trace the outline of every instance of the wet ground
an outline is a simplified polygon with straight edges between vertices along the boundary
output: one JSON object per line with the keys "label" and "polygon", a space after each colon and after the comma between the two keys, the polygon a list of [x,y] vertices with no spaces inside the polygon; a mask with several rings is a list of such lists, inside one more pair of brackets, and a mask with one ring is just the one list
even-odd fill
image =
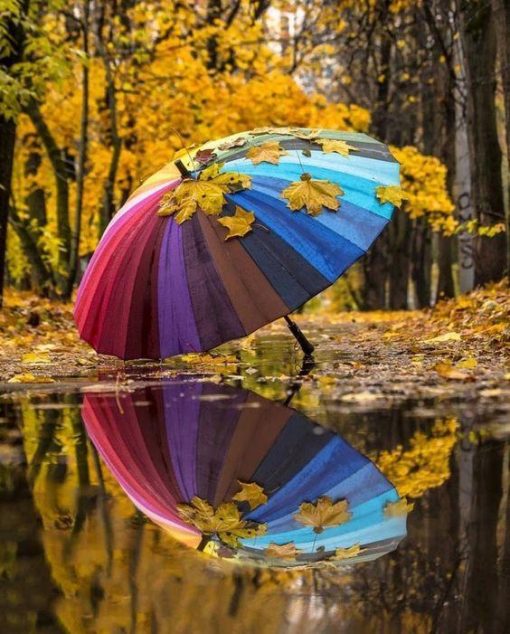
{"label": "wet ground", "polygon": [[[290,338],[278,331],[224,350],[221,358],[137,365],[104,364],[100,371],[85,364],[80,376],[60,377],[55,383],[22,385],[4,383],[0,403],[0,549],[0,632],[122,633],[127,632],[225,633],[510,632],[509,389],[500,386],[507,367],[496,355],[478,351],[476,371],[469,355],[456,352],[459,376],[431,380],[430,366],[448,356],[448,343],[423,342],[404,354],[397,337],[382,347],[384,329],[343,325],[312,334],[319,343],[314,366],[304,366]],[[193,496],[224,515],[219,519],[193,506]],[[337,506],[330,515],[316,512],[320,497]]]}

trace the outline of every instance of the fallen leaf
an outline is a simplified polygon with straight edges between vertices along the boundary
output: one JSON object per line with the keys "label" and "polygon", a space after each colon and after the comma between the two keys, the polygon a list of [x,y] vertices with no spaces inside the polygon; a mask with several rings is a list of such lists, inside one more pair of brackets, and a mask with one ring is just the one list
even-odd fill
{"label": "fallen leaf", "polygon": [[472,356],[464,359],[460,361],[456,364],[456,367],[460,369],[472,369],[476,368],[478,364],[477,360],[473,357]]}
{"label": "fallen leaf", "polygon": [[305,502],[300,505],[298,514],[294,515],[295,520],[305,525],[312,526],[315,533],[321,533],[325,527],[341,525],[346,522],[351,518],[351,514],[348,510],[348,500],[341,500],[334,503],[331,498],[327,496],[322,496],[314,503]]}
{"label": "fallen leaf", "polygon": [[206,149],[202,150],[198,150],[195,155],[195,160],[202,165],[205,165],[209,163],[214,160],[217,156],[213,149]]}
{"label": "fallen leaf", "polygon": [[319,138],[314,142],[322,146],[322,150],[326,153],[331,153],[335,152],[343,156],[348,156],[351,151],[358,151],[358,148],[354,147],[350,145],[346,142],[342,140],[328,139]]}
{"label": "fallen leaf", "polygon": [[307,149],[303,150],[302,151],[302,155],[303,155],[308,158],[311,157],[311,151]]}
{"label": "fallen leaf", "polygon": [[42,364],[47,364],[51,363],[51,359],[48,354],[40,353],[35,353],[27,353],[22,356],[22,363],[25,364],[37,365]]}
{"label": "fallen leaf", "polygon": [[408,503],[406,497],[401,497],[400,499],[394,502],[389,502],[385,505],[384,510],[384,514],[388,517],[403,517],[408,515],[412,511],[414,507],[414,503]]}
{"label": "fallen leaf", "polygon": [[466,380],[471,378],[471,375],[466,372],[462,370],[458,369],[452,365],[451,361],[445,360],[447,361],[440,362],[434,365],[432,369],[440,376],[447,379],[452,380]]}
{"label": "fallen leaf", "polygon": [[461,341],[461,336],[459,333],[451,331],[453,332],[448,332],[430,339],[424,340],[423,339],[423,343],[432,344],[437,343],[441,343],[453,341]]}
{"label": "fallen leaf", "polygon": [[360,403],[364,402],[368,402],[382,399],[384,396],[383,394],[366,391],[363,391],[355,393],[348,393],[341,396],[341,400],[348,402]]}
{"label": "fallen leaf", "polygon": [[287,206],[295,212],[304,208],[312,215],[316,215],[320,213],[323,207],[335,211],[340,207],[340,202],[337,197],[343,195],[343,191],[337,184],[324,180],[314,180],[310,175],[305,173],[301,176],[301,180],[294,182],[284,190],[282,192],[282,197],[288,200]]}
{"label": "fallen leaf", "polygon": [[246,156],[254,164],[259,164],[263,162],[274,164],[278,164],[281,156],[288,154],[280,145],[277,141],[269,141],[267,142],[249,149]]}
{"label": "fallen leaf", "polygon": [[252,230],[252,225],[255,219],[254,213],[245,210],[238,206],[236,206],[236,210],[234,216],[227,216],[219,218],[218,222],[229,230],[225,238],[225,240],[235,237],[242,237]]}
{"label": "fallen leaf", "polygon": [[264,553],[268,558],[272,558],[285,559],[295,560],[300,551],[296,547],[293,542],[289,542],[289,543],[281,545],[274,543],[270,543],[268,547],[265,549]]}
{"label": "fallen leaf", "polygon": [[42,376],[36,376],[31,373],[23,373],[19,374],[15,374],[12,378],[8,380],[8,383],[38,383],[42,384],[49,383],[55,383],[55,380],[53,378]]}
{"label": "fallen leaf", "polygon": [[262,487],[254,482],[250,483],[246,483],[239,481],[238,482],[242,489],[231,498],[234,500],[240,502],[247,502],[252,510],[267,502],[268,499]]}
{"label": "fallen leaf", "polygon": [[336,549],[335,554],[328,559],[332,560],[342,560],[352,558],[358,555],[362,551],[360,544],[355,544],[351,546],[346,548],[340,548]]}
{"label": "fallen leaf", "polygon": [[238,137],[238,138],[225,142],[218,146],[218,149],[224,151],[240,147],[242,147],[247,143],[247,139],[244,137]]}
{"label": "fallen leaf", "polygon": [[186,522],[192,525],[205,535],[215,535],[225,544],[232,547],[239,547],[239,539],[255,537],[266,533],[266,525],[244,520],[238,508],[234,502],[222,503],[215,509],[207,501],[196,496],[191,499],[191,504],[177,504],[177,510],[181,518]]}
{"label": "fallen leaf", "polygon": [[308,129],[290,128],[288,133],[297,138],[304,140],[312,141],[316,139],[320,136],[321,130],[319,129]]}
{"label": "fallen leaf", "polygon": [[390,203],[396,207],[400,207],[403,201],[404,200],[408,199],[407,194],[398,186],[379,186],[376,190],[376,195],[378,199],[381,204]]}

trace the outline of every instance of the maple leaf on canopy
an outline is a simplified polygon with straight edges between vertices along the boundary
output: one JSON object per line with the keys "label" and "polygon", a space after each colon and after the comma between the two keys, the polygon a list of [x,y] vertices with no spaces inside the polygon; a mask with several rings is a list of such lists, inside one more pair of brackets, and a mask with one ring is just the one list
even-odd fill
{"label": "maple leaf on canopy", "polygon": [[322,145],[322,150],[326,153],[337,153],[343,156],[348,156],[351,151],[358,151],[358,148],[350,145],[346,142],[342,140],[328,139],[324,138],[320,138],[313,142]]}
{"label": "maple leaf on canopy", "polygon": [[394,502],[389,502],[385,505],[384,510],[384,514],[388,517],[401,517],[405,516],[412,511],[414,507],[414,503],[408,503],[406,497],[401,497],[400,499]]}
{"label": "maple leaf on canopy", "polygon": [[236,206],[236,210],[234,216],[226,216],[218,219],[218,222],[228,229],[229,231],[225,238],[225,240],[235,237],[242,237],[252,230],[251,226],[255,219],[254,213],[245,210],[238,206]]}
{"label": "maple leaf on canopy", "polygon": [[268,547],[265,549],[264,553],[268,558],[289,559],[294,560],[300,552],[293,542],[291,542],[284,544],[280,545],[275,543],[270,543]]}
{"label": "maple leaf on canopy", "polygon": [[287,205],[292,211],[297,211],[305,207],[308,212],[312,215],[316,215],[320,213],[323,207],[334,211],[338,210],[340,203],[337,197],[343,195],[343,190],[336,184],[326,180],[316,180],[306,173],[301,175],[301,180],[294,182],[283,191],[281,195],[289,201]]}
{"label": "maple leaf on canopy", "polygon": [[336,549],[335,554],[329,558],[331,560],[342,560],[352,558],[358,555],[362,551],[360,544],[355,544],[351,546],[344,548],[340,548]]}
{"label": "maple leaf on canopy", "polygon": [[378,199],[381,204],[390,203],[396,207],[400,207],[403,201],[408,199],[408,195],[404,191],[403,189],[398,186],[379,186],[376,190],[376,195]]}
{"label": "maple leaf on canopy", "polygon": [[202,150],[198,150],[195,155],[195,160],[199,163],[205,165],[209,163],[214,160],[217,156],[213,149],[206,149]]}
{"label": "maple leaf on canopy", "polygon": [[267,502],[267,496],[264,492],[262,487],[256,483],[245,483],[238,480],[238,484],[241,486],[241,490],[234,495],[231,499],[241,502],[247,502],[252,510]]}
{"label": "maple leaf on canopy", "polygon": [[304,140],[313,141],[319,137],[321,130],[319,129],[308,129],[290,128],[289,133],[299,139]]}
{"label": "maple leaf on canopy", "polygon": [[251,179],[248,175],[231,172],[220,173],[221,164],[216,163],[206,168],[200,172],[198,179],[185,179],[173,190],[166,193],[162,198],[157,212],[157,216],[167,216],[174,215],[176,222],[180,224],[189,219],[200,209],[207,215],[219,215],[225,203],[225,193],[232,193],[249,188],[251,184]]}
{"label": "maple leaf on canopy", "polygon": [[246,157],[251,160],[253,164],[258,164],[264,162],[274,164],[278,164],[281,156],[288,154],[280,145],[277,141],[269,141],[257,146],[253,147],[248,150]]}
{"label": "maple leaf on canopy", "polygon": [[322,496],[314,503],[305,502],[300,505],[299,509],[299,513],[294,516],[295,520],[305,525],[312,526],[315,533],[321,533],[325,527],[341,525],[346,522],[351,518],[351,514],[348,510],[348,501],[344,499],[333,503],[332,499],[327,496]]}
{"label": "maple leaf on canopy", "polygon": [[230,141],[227,141],[218,146],[218,149],[224,151],[235,148],[242,147],[247,143],[247,138],[245,137],[239,137]]}
{"label": "maple leaf on canopy", "polygon": [[224,543],[232,547],[238,547],[240,538],[249,538],[264,534],[266,530],[266,525],[244,520],[238,508],[234,502],[222,503],[215,510],[210,503],[194,495],[190,504],[177,504],[177,510],[181,518],[186,522],[192,525],[205,535],[215,535]]}

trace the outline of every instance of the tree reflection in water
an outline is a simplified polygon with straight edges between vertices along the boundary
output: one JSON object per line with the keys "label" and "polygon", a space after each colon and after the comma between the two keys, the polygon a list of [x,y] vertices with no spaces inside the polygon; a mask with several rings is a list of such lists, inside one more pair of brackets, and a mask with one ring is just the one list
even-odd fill
{"label": "tree reflection in water", "polygon": [[35,394],[4,403],[1,432],[2,464],[2,530],[1,631],[9,632],[251,632],[272,634],[278,632],[509,632],[507,599],[509,574],[508,483],[509,456],[507,438],[493,435],[463,410],[438,420],[413,413],[412,403],[398,410],[350,415],[316,398],[308,408],[305,395],[299,398],[299,409],[322,410],[321,420],[362,454],[369,455],[416,505],[408,518],[408,537],[392,552],[371,562],[317,569],[280,570],[230,564],[185,547],[135,509],[86,436],[80,414],[80,398],[75,394]]}

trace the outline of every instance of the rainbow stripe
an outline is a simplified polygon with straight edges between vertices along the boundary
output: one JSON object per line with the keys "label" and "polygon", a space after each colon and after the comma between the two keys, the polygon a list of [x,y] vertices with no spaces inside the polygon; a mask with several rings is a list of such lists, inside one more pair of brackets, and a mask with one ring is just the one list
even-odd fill
{"label": "rainbow stripe", "polygon": [[[242,238],[225,241],[225,230],[215,219],[200,212],[179,226],[172,217],[160,217],[156,215],[162,196],[182,182],[175,163],[170,163],[145,182],[130,198],[110,223],[86,271],[78,292],[75,317],[81,336],[99,352],[123,358],[163,358],[183,353],[208,350],[224,342],[244,336],[270,322],[291,312],[331,284],[365,253],[390,220],[394,208],[389,204],[380,204],[375,195],[377,186],[399,184],[399,166],[385,145],[363,134],[321,131],[321,137],[346,141],[357,150],[348,156],[322,152],[317,144],[286,135],[273,133],[254,136],[244,147],[216,152],[225,172],[232,171],[250,175],[253,181],[250,189],[228,195],[222,215],[233,215],[236,204],[255,214],[256,221],[251,232]],[[291,213],[280,193],[291,183],[299,179],[304,170],[317,179],[326,179],[339,185],[344,191],[339,212],[324,211],[314,218],[305,211]],[[277,165],[262,163],[255,165],[244,156],[249,148],[276,139],[287,152]],[[235,139],[244,134],[201,146],[205,150]],[[191,159],[180,158],[192,168]],[[302,150],[310,150],[310,156],[303,155]]]}

